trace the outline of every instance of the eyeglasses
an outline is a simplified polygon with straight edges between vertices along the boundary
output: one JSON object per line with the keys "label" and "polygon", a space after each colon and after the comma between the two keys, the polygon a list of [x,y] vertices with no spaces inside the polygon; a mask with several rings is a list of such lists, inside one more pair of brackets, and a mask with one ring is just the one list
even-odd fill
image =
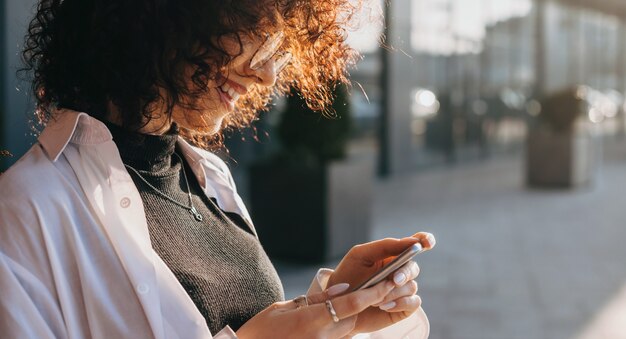
{"label": "eyeglasses", "polygon": [[251,59],[249,67],[254,71],[261,69],[265,64],[271,60],[274,62],[274,72],[278,74],[288,65],[292,58],[292,54],[285,51],[279,51],[280,47],[282,47],[284,40],[284,32],[278,32],[272,35],[268,34],[265,41],[257,50]]}

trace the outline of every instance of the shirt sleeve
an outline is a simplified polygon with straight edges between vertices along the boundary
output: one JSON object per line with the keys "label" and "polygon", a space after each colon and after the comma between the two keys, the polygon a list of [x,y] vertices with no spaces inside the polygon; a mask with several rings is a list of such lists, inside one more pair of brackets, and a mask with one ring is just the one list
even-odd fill
{"label": "shirt sleeve", "polygon": [[227,325],[226,327],[221,330],[221,331],[214,335],[213,334],[213,339],[237,339],[237,336],[235,332]]}
{"label": "shirt sleeve", "polygon": [[8,338],[33,338],[50,339],[67,337],[59,311],[51,309],[56,307],[52,296],[47,293],[45,288],[30,272],[0,251],[0,333]]}
{"label": "shirt sleeve", "polygon": [[[430,327],[428,319],[421,306],[416,312],[409,317],[393,325],[375,332],[359,334],[351,338],[353,339],[428,339]],[[306,295],[318,293],[327,288],[328,281],[334,270],[326,268],[320,268],[310,285]]]}

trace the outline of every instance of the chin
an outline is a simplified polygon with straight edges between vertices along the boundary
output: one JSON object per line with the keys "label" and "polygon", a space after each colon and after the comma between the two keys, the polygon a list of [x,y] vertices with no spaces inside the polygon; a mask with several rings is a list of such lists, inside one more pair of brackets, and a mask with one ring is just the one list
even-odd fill
{"label": "chin", "polygon": [[219,133],[222,127],[222,119],[219,119],[219,121],[214,121],[211,123],[205,122],[191,123],[187,122],[183,124],[179,124],[179,126],[184,128],[192,132],[193,134],[209,136]]}
{"label": "chin", "polygon": [[209,114],[205,113],[205,115],[200,114],[194,115],[189,113],[178,117],[180,119],[174,119],[178,124],[179,126],[188,130],[194,134],[203,135],[213,135],[219,133],[222,128],[222,123],[229,112],[221,112],[211,111]]}
{"label": "chin", "polygon": [[220,132],[221,128],[221,124],[216,124],[218,125],[205,126],[201,128],[196,130],[197,133],[204,135],[214,135]]}

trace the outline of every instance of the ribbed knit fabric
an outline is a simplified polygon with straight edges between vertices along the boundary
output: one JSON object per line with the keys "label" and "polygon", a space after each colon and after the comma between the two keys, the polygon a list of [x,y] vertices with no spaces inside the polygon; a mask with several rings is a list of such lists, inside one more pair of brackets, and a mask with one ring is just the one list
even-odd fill
{"label": "ribbed knit fabric", "polygon": [[[189,211],[165,199],[146,184],[130,169],[129,172],[138,189],[144,204],[152,246],[175,275],[205,318],[212,333],[217,333],[228,324],[235,332],[242,324],[271,304],[284,299],[282,287],[278,276],[257,238],[252,233],[249,227],[239,215],[222,211],[214,200],[206,197],[193,173],[185,163],[185,168],[195,207],[204,217],[202,222],[197,221]],[[140,175],[159,190],[183,205],[189,205],[186,185],[181,170],[182,165],[178,157],[174,155],[178,131],[175,126],[170,132],[162,136],[144,135],[129,132],[115,125],[107,123],[120,152],[123,162],[139,171]]]}

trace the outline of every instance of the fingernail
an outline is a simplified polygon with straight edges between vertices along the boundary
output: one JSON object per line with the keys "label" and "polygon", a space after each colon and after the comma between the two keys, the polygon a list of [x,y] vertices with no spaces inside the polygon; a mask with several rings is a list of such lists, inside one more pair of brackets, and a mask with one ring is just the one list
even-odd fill
{"label": "fingernail", "polygon": [[434,235],[429,233],[426,238],[427,239],[429,244],[431,248],[435,246],[436,242]]}
{"label": "fingernail", "polygon": [[328,296],[335,296],[344,292],[348,289],[350,285],[347,283],[342,283],[334,285],[327,289],[327,291],[326,291]]}
{"label": "fingernail", "polygon": [[385,304],[379,306],[379,310],[380,309],[384,311],[394,308],[396,306],[396,302],[394,301],[392,301]]}
{"label": "fingernail", "polygon": [[414,302],[419,303],[420,305],[422,304],[422,300],[420,296],[416,295],[415,295],[410,298],[412,298]]}
{"label": "fingernail", "polygon": [[399,273],[394,276],[394,282],[398,285],[403,284],[406,279],[406,275],[403,273]]}

